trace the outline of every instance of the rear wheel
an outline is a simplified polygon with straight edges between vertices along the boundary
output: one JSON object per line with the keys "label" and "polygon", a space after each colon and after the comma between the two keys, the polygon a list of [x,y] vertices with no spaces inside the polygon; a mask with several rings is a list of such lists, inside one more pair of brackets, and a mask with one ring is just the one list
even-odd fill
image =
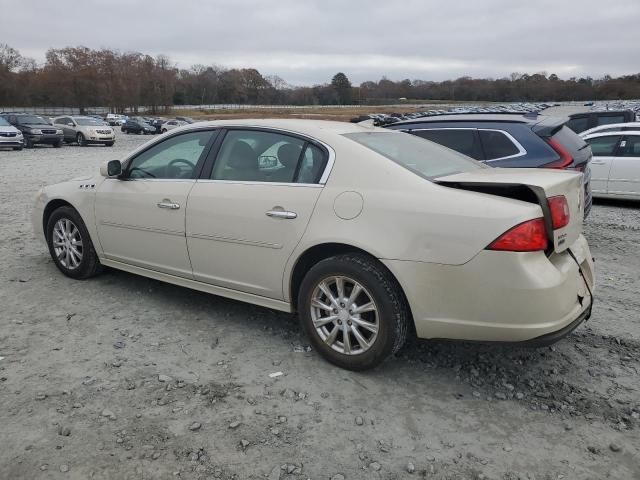
{"label": "rear wheel", "polygon": [[301,325],[316,350],[331,363],[350,370],[366,370],[376,366],[389,356],[397,352],[405,342],[410,322],[410,313],[405,299],[397,282],[386,268],[376,260],[365,255],[355,253],[336,256],[321,261],[309,270],[301,285],[298,297],[298,308]]}
{"label": "rear wheel", "polygon": [[75,209],[65,206],[55,210],[48,219],[46,229],[46,237],[52,259],[60,271],[67,276],[77,279],[85,279],[95,275],[100,270],[100,263],[83,220]]}
{"label": "rear wheel", "polygon": [[82,133],[78,133],[76,138],[78,145],[82,146],[86,146],[86,140],[83,134]]}

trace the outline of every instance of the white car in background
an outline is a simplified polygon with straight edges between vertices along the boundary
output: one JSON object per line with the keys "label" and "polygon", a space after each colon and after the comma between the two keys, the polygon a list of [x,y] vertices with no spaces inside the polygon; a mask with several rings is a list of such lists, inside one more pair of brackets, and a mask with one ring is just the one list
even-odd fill
{"label": "white car in background", "polygon": [[335,365],[358,371],[373,367],[398,350],[414,327],[418,337],[548,344],[569,333],[591,314],[594,274],[591,253],[582,232],[584,193],[580,172],[534,169],[493,169],[446,148],[405,133],[349,123],[306,120],[233,120],[196,123],[157,137],[120,160],[107,161],[96,175],[45,187],[38,192],[33,212],[34,231],[46,242],[53,260],[62,273],[77,280],[95,276],[103,265],[206,292],[288,312],[296,312],[315,350]]}
{"label": "white car in background", "polygon": [[162,124],[162,125],[160,129],[161,133],[167,133],[167,132],[182,126],[188,125],[188,122],[183,121],[173,119],[175,120],[170,120]]}
{"label": "white car in background", "polygon": [[596,133],[602,133],[624,131],[640,131],[640,122],[625,122],[627,123],[622,123],[601,125],[590,129],[580,133],[579,135],[584,138],[589,135]]}
{"label": "white car in background", "polygon": [[617,131],[596,133],[582,137],[591,147],[593,157],[590,163],[592,175],[591,180],[591,185],[593,196],[603,198],[640,199],[640,130],[634,131]]}
{"label": "white car in background", "polygon": [[22,150],[24,146],[24,138],[22,132],[9,123],[4,118],[0,117],[0,148],[11,148],[14,150]]}
{"label": "white car in background", "polygon": [[53,125],[63,130],[65,143],[77,143],[78,145],[85,146],[92,144],[102,144],[110,147],[114,145],[115,141],[115,133],[113,129],[102,121],[92,117],[84,116],[64,116],[53,119]]}
{"label": "white car in background", "polygon": [[105,121],[111,126],[122,126],[127,121],[128,117],[128,116],[118,114],[114,114],[110,113],[105,117]]}

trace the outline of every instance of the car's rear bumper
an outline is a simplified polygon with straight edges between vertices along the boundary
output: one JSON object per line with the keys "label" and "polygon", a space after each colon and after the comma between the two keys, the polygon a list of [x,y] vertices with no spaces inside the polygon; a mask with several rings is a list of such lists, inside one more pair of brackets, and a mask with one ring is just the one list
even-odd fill
{"label": "car's rear bumper", "polygon": [[543,252],[528,252],[524,253],[483,251],[464,265],[454,266],[392,260],[383,260],[399,281],[409,302],[418,336],[422,338],[443,338],[478,341],[522,342],[540,339],[553,341],[577,326],[590,313],[594,284],[593,263],[588,245],[581,235],[571,247],[577,263],[567,251],[547,257]]}

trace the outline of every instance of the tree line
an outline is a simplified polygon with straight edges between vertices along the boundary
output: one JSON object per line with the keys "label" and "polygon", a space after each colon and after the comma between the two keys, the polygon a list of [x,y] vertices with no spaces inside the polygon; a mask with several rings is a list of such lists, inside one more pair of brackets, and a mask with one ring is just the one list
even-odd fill
{"label": "tree line", "polygon": [[106,106],[113,111],[136,110],[140,106],[150,107],[154,111],[166,110],[175,105],[239,104],[300,105],[376,104],[395,103],[404,100],[480,101],[508,102],[513,101],[568,101],[634,99],[640,98],[640,73],[613,78],[607,75],[597,80],[589,77],[562,79],[555,74],[540,73],[528,74],[513,73],[508,77],[495,79],[463,77],[444,81],[410,80],[393,81],[386,78],[353,85],[344,73],[338,73],[327,83],[311,86],[292,86],[278,76],[265,76],[254,68],[230,69],[215,65],[194,65],[187,69],[179,68],[165,55],[152,56],[137,52],[121,52],[108,49],[92,49],[82,46],[48,50],[43,65],[21,55],[19,51],[5,44],[0,44],[0,106],[60,106],[86,109],[93,106]]}

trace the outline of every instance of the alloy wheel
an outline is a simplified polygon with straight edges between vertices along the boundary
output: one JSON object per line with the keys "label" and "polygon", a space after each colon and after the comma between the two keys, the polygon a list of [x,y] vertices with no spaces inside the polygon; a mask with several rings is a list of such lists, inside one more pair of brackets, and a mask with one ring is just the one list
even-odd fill
{"label": "alloy wheel", "polygon": [[376,340],[380,326],[378,309],[372,296],[363,285],[355,280],[345,276],[330,276],[321,280],[314,289],[311,299],[311,319],[318,335],[327,346],[340,353],[347,355],[359,355],[369,350]]}
{"label": "alloy wheel", "polygon": [[52,234],[52,239],[54,251],[57,259],[61,265],[69,270],[77,269],[82,261],[84,250],[83,241],[78,227],[68,218],[61,218],[55,223]]}

